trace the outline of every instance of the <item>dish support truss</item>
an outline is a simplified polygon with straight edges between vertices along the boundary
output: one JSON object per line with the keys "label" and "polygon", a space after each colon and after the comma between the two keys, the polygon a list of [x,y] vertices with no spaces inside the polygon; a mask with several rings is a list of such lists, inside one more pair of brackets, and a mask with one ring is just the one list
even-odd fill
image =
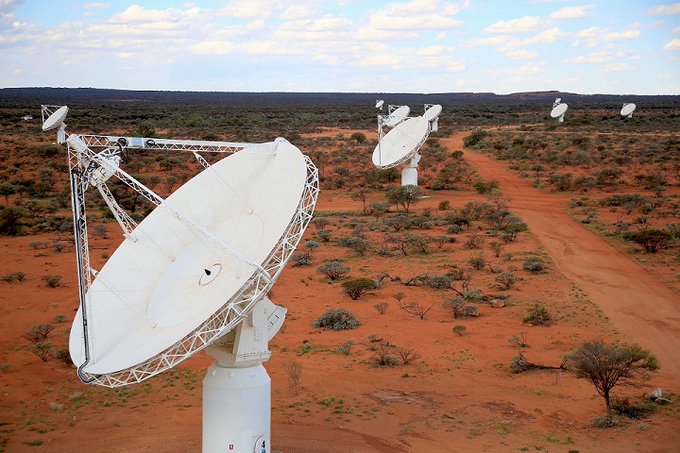
{"label": "dish support truss", "polygon": [[[57,133],[59,143],[67,146],[79,288],[79,297],[83,321],[84,342],[86,361],[78,367],[78,376],[84,382],[110,387],[117,387],[141,382],[171,368],[200,351],[241,323],[258,301],[268,293],[300,241],[304,232],[312,218],[319,191],[318,169],[308,157],[304,156],[307,174],[301,199],[290,222],[269,256],[260,264],[251,262],[226,246],[205,229],[174,209],[161,197],[119,168],[113,158],[125,149],[145,149],[191,152],[206,169],[209,165],[198,152],[234,153],[248,146],[262,146],[263,151],[273,154],[280,139],[271,144],[260,144],[154,139],[89,135],[68,135],[65,131],[65,124],[61,124]],[[239,290],[205,321],[177,343],[145,361],[127,369],[97,376],[83,371],[90,360],[87,309],[90,302],[88,292],[97,273],[90,265],[85,194],[89,186],[93,184],[94,172],[99,172],[98,189],[126,234],[133,240],[136,224],[114,200],[104,181],[113,175],[148,200],[160,207],[166,208],[196,234],[251,265],[254,271]],[[43,105],[43,120],[60,107]],[[97,154],[93,149],[104,149]]]}

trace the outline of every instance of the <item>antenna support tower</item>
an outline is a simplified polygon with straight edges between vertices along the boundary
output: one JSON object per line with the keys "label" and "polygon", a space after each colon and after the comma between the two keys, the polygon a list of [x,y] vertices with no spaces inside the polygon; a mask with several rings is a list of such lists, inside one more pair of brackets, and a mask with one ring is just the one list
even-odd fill
{"label": "antenna support tower", "polygon": [[[141,382],[175,366],[203,349],[215,359],[203,381],[203,453],[232,452],[271,453],[270,431],[271,381],[262,364],[270,358],[268,343],[283,325],[286,310],[265,297],[297,246],[312,217],[319,191],[318,170],[308,158],[284,139],[258,144],[116,136],[67,134],[65,122],[69,108],[62,106],[42,105],[43,130],[57,129],[57,142],[66,145],[70,179],[80,306],[72,327],[69,349],[79,377],[84,383],[118,387]],[[165,199],[120,168],[123,154],[137,150],[191,152],[203,170]],[[125,239],[100,271],[91,268],[86,211],[86,191],[96,188],[117,221]],[[119,205],[106,183],[114,177],[157,207],[139,223]],[[200,153],[218,153],[230,156],[211,165]],[[254,180],[258,177],[279,180],[271,190]],[[275,203],[275,208],[248,204],[253,200]],[[197,196],[198,204],[187,204]],[[226,233],[215,225],[225,225]]]}

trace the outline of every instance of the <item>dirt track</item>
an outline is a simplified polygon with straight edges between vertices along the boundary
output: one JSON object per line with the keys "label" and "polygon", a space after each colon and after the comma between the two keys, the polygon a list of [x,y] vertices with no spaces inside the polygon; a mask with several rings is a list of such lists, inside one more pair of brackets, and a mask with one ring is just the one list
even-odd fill
{"label": "dirt track", "polygon": [[[511,199],[511,209],[525,221],[563,274],[588,294],[590,298],[610,319],[628,342],[636,342],[654,352],[660,363],[660,375],[665,378],[677,379],[680,375],[680,297],[644,268],[566,215],[565,208],[570,196],[543,193],[531,186],[530,182],[516,175],[503,164],[490,159],[487,155],[467,150],[464,157],[485,180],[498,180],[502,194]],[[450,149],[463,149],[462,139],[469,133],[462,132],[441,141]],[[598,332],[592,332],[592,339],[601,339]]]}

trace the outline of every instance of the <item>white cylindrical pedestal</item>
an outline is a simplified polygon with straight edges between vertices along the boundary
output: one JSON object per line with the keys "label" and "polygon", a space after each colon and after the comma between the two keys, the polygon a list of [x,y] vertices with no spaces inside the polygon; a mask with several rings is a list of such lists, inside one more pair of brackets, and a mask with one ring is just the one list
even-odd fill
{"label": "white cylindrical pedestal", "polygon": [[404,167],[402,171],[401,178],[401,186],[412,185],[418,185],[418,172],[417,167]]}
{"label": "white cylindrical pedestal", "polygon": [[421,158],[420,154],[416,153],[404,166],[402,170],[401,179],[401,186],[411,185],[418,186],[418,164]]}
{"label": "white cylindrical pedestal", "polygon": [[262,364],[240,368],[229,368],[213,363],[209,368],[203,382],[203,436],[202,453],[270,453],[271,380]]}

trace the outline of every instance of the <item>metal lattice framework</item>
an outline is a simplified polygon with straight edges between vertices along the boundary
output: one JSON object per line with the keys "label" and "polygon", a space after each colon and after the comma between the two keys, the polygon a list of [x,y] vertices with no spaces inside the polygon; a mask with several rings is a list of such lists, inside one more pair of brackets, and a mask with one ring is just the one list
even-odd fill
{"label": "metal lattice framework", "polygon": [[[299,243],[305,230],[312,218],[319,192],[319,171],[308,157],[304,156],[306,167],[306,178],[302,194],[294,215],[272,251],[262,263],[255,263],[242,256],[221,241],[204,228],[169,205],[164,199],[113,163],[108,157],[126,148],[192,152],[202,166],[209,169],[209,164],[198,152],[231,153],[253,146],[261,146],[264,152],[273,154],[278,142],[259,144],[153,139],[88,135],[66,135],[63,123],[58,130],[58,141],[67,145],[71,185],[75,243],[78,262],[79,297],[83,319],[85,361],[78,369],[78,376],[83,382],[115,387],[141,382],[171,368],[200,351],[217,339],[232,330],[242,322],[256,304],[271,288]],[[237,292],[204,322],[175,344],[145,361],[127,369],[107,374],[93,375],[83,371],[90,360],[87,309],[90,302],[88,293],[96,273],[90,265],[86,212],[85,193],[90,185],[96,186],[126,235],[133,240],[136,223],[118,204],[105,183],[106,178],[114,176],[158,207],[167,209],[179,220],[199,237],[230,253],[251,266],[253,272]],[[43,106],[43,122],[60,106]],[[101,180],[93,182],[93,174],[98,171]],[[90,148],[100,148],[105,151],[96,153]]]}
{"label": "metal lattice framework", "polygon": [[318,170],[306,155],[307,176],[303,193],[295,214],[273,251],[263,263],[262,267],[266,273],[254,272],[238,292],[215,313],[192,332],[169,348],[144,362],[123,371],[94,377],[96,383],[104,386],[115,387],[140,382],[173,367],[206,347],[211,343],[236,327],[245,318],[252,308],[269,290],[276,280],[301,239],[304,232],[312,218],[319,191]]}

